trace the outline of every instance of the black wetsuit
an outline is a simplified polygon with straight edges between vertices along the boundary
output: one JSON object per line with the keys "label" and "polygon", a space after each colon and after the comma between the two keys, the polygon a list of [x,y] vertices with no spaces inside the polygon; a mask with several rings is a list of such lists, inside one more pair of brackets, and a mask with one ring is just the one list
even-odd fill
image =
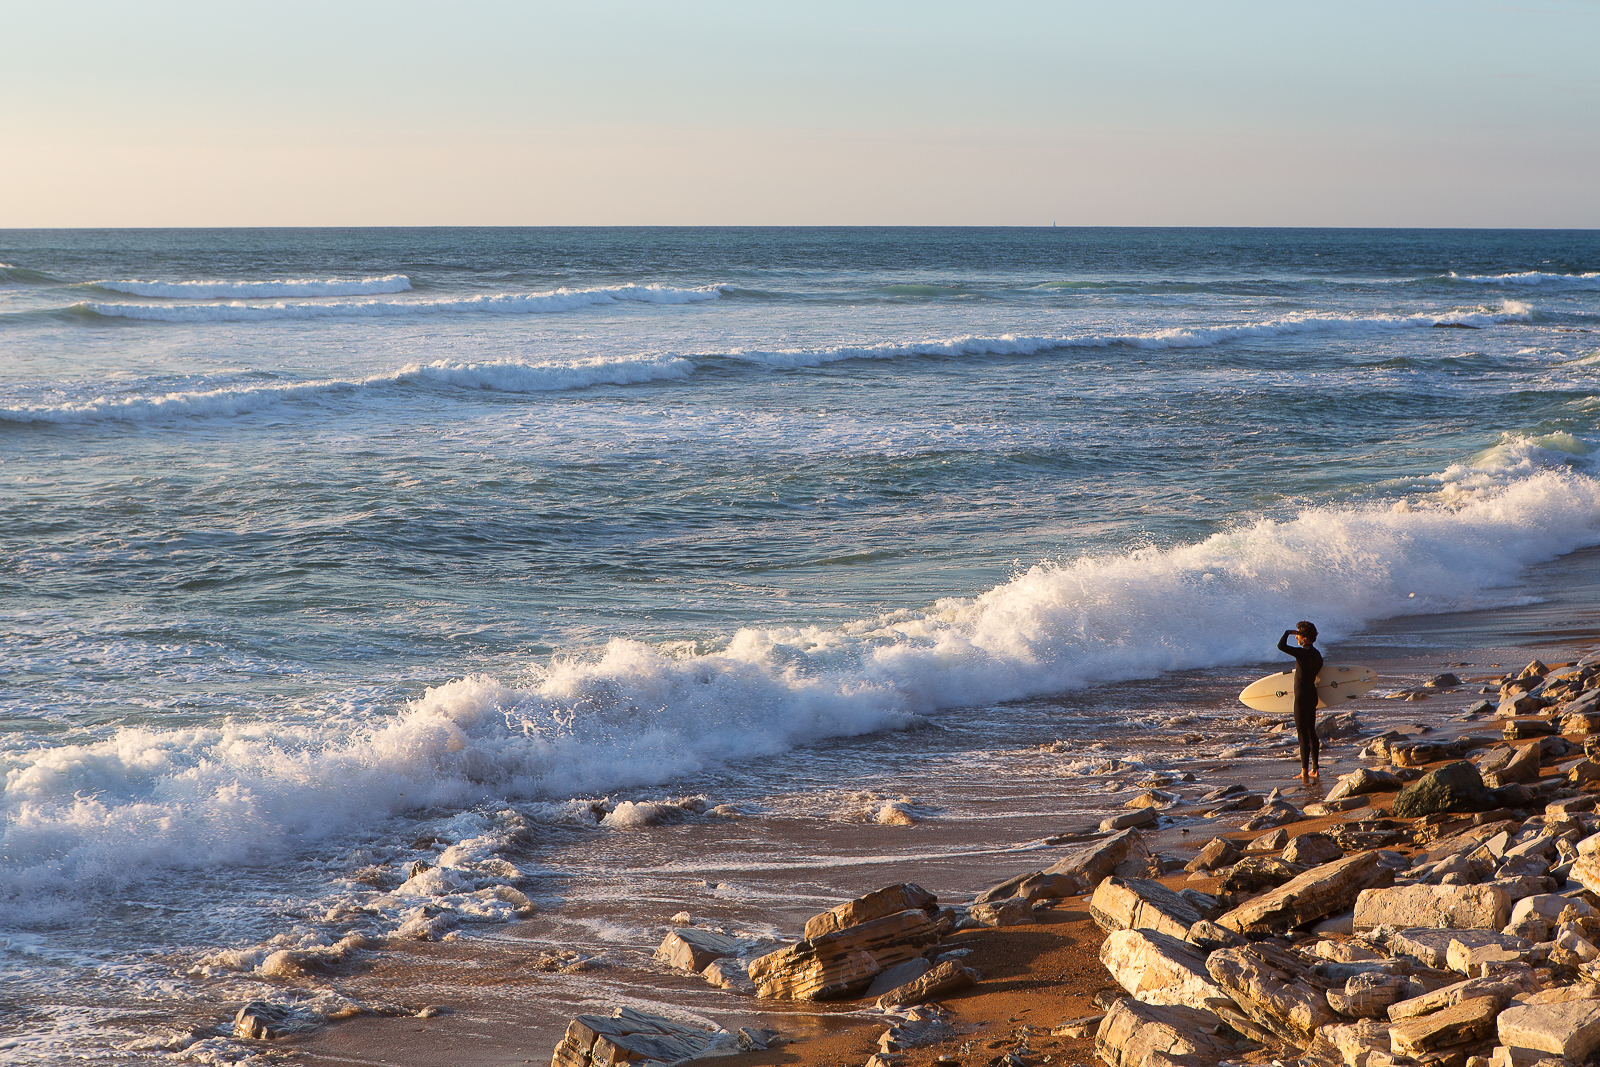
{"label": "black wetsuit", "polygon": [[1279,650],[1295,658],[1294,681],[1294,721],[1299,741],[1299,747],[1303,770],[1319,764],[1320,745],[1316,733],[1316,711],[1318,700],[1316,681],[1324,662],[1321,654],[1311,645],[1297,647],[1290,645],[1290,639],[1297,631],[1291,630],[1284,632],[1278,645]]}

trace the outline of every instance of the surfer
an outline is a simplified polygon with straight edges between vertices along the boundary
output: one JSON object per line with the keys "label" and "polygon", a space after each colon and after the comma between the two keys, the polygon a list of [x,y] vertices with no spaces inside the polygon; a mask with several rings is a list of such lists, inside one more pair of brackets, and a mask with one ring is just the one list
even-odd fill
{"label": "surfer", "polygon": [[[1309,621],[1299,621],[1295,628],[1284,632],[1277,647],[1281,651],[1292,656],[1296,661],[1293,684],[1294,696],[1293,718],[1298,737],[1303,781],[1319,777],[1319,741],[1316,734],[1317,678],[1323,666],[1323,657],[1314,646],[1318,629]],[[1301,647],[1297,648],[1290,645],[1290,636],[1296,637]]]}

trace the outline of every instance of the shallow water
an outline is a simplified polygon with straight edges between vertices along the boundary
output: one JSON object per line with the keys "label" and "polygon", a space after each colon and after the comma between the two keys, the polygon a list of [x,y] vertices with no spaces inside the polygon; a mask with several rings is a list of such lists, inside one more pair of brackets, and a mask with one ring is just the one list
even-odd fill
{"label": "shallow water", "polygon": [[[97,1030],[106,1005],[222,1022],[243,998],[289,994],[254,972],[271,949],[445,916],[476,936],[514,917],[516,885],[540,905],[550,941],[593,952],[648,943],[676,900],[752,923],[811,907],[909,862],[962,892],[974,839],[1010,848],[1106,806],[1162,748],[1214,759],[1236,743],[1224,709],[1242,678],[1277,668],[1276,634],[1309,616],[1343,655],[1420,663],[1450,647],[1535,644],[1588,608],[1541,622],[1600,538],[1596,445],[1600,240],[1593,232],[1052,230],[0,231],[0,613],[0,754],[6,769],[0,900],[12,1059],[29,1063],[143,1039],[149,1020]],[[932,836],[872,821],[902,795]],[[695,795],[734,816],[663,812],[644,806]],[[236,1058],[242,1048],[206,1041],[191,1057]],[[405,847],[426,835],[455,843],[450,853]],[[427,853],[435,873],[397,883]]]}

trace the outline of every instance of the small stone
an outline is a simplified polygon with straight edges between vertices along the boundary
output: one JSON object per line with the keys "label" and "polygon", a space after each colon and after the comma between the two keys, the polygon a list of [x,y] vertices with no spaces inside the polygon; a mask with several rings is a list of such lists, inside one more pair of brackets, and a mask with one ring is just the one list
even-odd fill
{"label": "small stone", "polygon": [[1024,897],[1014,897],[1009,899],[992,901],[973,905],[968,908],[968,916],[983,926],[995,928],[1035,923],[1033,904]]}
{"label": "small stone", "polygon": [[1233,841],[1219,837],[1213,839],[1202,849],[1198,855],[1185,866],[1186,871],[1211,871],[1221,867],[1230,865],[1238,860],[1242,855]]}
{"label": "small stone", "polygon": [[1292,839],[1285,848],[1282,857],[1286,862],[1314,867],[1339,859],[1343,856],[1343,851],[1328,834],[1314,832],[1298,836]]}
{"label": "small stone", "polygon": [[1154,809],[1144,808],[1119,815],[1108,817],[1101,822],[1099,827],[1102,832],[1109,832],[1133,829],[1154,827],[1158,822],[1158,817]]}

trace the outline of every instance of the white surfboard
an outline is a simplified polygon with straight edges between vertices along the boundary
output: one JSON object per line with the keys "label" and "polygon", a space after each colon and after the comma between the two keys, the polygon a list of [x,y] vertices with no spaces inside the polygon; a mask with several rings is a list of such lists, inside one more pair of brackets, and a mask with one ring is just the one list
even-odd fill
{"label": "white surfboard", "polygon": [[[1369,668],[1360,666],[1335,666],[1325,665],[1317,677],[1318,708],[1330,707],[1359,697],[1377,686],[1377,674]],[[1293,671],[1288,671],[1268,676],[1254,681],[1238,694],[1240,701],[1253,709],[1268,713],[1288,713],[1293,711]]]}

